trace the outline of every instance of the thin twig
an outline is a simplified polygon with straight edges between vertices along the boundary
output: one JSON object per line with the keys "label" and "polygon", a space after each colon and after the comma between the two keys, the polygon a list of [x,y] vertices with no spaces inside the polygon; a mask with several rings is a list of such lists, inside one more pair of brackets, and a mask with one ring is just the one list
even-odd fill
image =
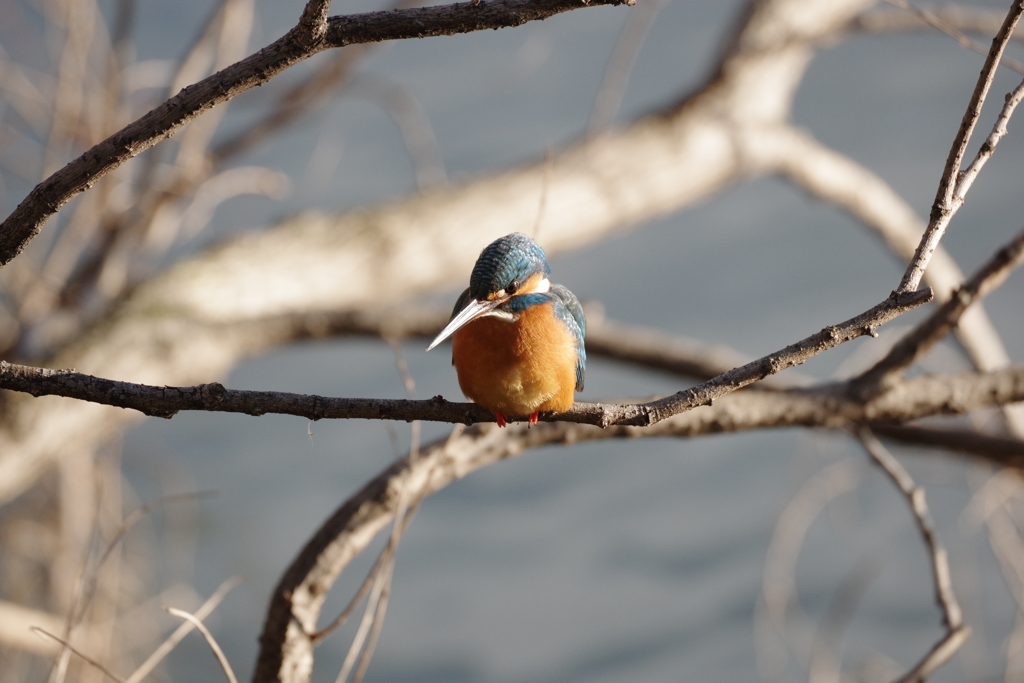
{"label": "thin twig", "polygon": [[69,651],[100,671],[113,680],[122,683],[126,683],[125,679],[123,679],[110,671],[99,662],[78,650],[67,641],[37,626],[31,626],[30,629],[35,632],[52,639],[61,644],[65,650]]}
{"label": "thin twig", "polygon": [[332,622],[317,632],[309,634],[309,638],[315,643],[321,641],[346,622],[373,585],[376,577],[380,570],[389,559],[391,551],[391,544],[386,544],[379,554],[373,565],[359,588],[346,606]]}
{"label": "thin twig", "polygon": [[993,154],[998,143],[1008,132],[1008,123],[1018,105],[1024,97],[1024,80],[1015,89],[1006,95],[1004,105],[991,132],[983,143],[974,159],[961,174],[956,184],[954,199],[957,207],[962,206],[967,193],[987,161]]}
{"label": "thin twig", "polygon": [[884,357],[854,380],[855,386],[862,391],[877,391],[886,382],[918,360],[953,330],[968,307],[982,299],[1001,285],[1013,269],[1024,264],[1024,228],[1010,242],[1003,247],[986,263],[947,301],[916,327],[896,343]]}
{"label": "thin twig", "polygon": [[[824,508],[840,496],[855,490],[860,480],[862,467],[859,461],[845,457],[818,471],[804,482],[789,498],[779,514],[766,552],[761,580],[761,599],[758,603],[754,626],[754,635],[757,649],[759,674],[769,680],[783,680],[782,676],[773,675],[775,671],[787,669],[790,655],[797,655],[797,628],[804,632],[810,628],[806,614],[800,608],[795,578],[797,561],[810,528]],[[777,635],[781,643],[767,643],[771,635]]]}
{"label": "thin twig", "polygon": [[[956,26],[949,19],[933,9],[920,7],[903,0],[884,0],[890,4],[909,12],[919,18],[922,22],[943,32],[956,40],[962,46],[984,56],[988,53],[988,49],[983,45],[972,39]],[[1004,56],[999,64],[1024,74],[1024,64]]]}
{"label": "thin twig", "polygon": [[[140,683],[176,646],[183,638],[195,628],[191,621],[186,620],[159,646],[153,652],[125,681],[125,683]],[[234,577],[223,582],[213,594],[193,613],[196,619],[202,620],[212,613],[228,593],[243,580],[238,577]]]}
{"label": "thin twig", "polygon": [[448,178],[438,140],[425,107],[412,91],[402,85],[380,77],[361,75],[351,81],[350,90],[353,94],[364,94],[378,103],[392,118],[399,130],[400,137],[413,166],[418,188],[424,190],[447,183]]}
{"label": "thin twig", "polygon": [[993,42],[966,111],[954,140],[943,171],[931,212],[928,226],[896,292],[909,292],[917,289],[926,268],[951,218],[958,208],[956,198],[961,166],[964,155],[1004,50],[1024,10],[1024,0],[1015,0]]}
{"label": "thin twig", "polygon": [[230,683],[238,683],[238,682],[228,660],[212,635],[200,619],[186,611],[168,607],[166,611],[171,614],[189,622],[201,633],[213,652],[221,666],[229,682]]}
{"label": "thin twig", "polygon": [[195,500],[216,495],[215,491],[202,491],[168,495],[148,503],[132,511],[122,522],[114,536],[99,559],[82,578],[66,620],[66,633],[69,638],[71,632],[84,618],[92,602],[99,579],[101,569],[131,528],[146,515],[155,509],[164,505],[185,500]]}
{"label": "thin twig", "polygon": [[899,679],[899,683],[923,682],[929,675],[948,661],[970,634],[970,628],[963,623],[962,611],[953,590],[948,561],[948,555],[935,530],[927,504],[924,490],[916,484],[907,471],[867,427],[857,430],[858,438],[874,462],[890,477],[906,498],[930,557],[936,601],[942,612],[946,632],[943,637],[921,661]]}
{"label": "thin twig", "polygon": [[383,625],[384,619],[389,601],[394,569],[394,554],[386,566],[381,593],[373,614],[372,628],[357,669],[351,683],[361,683],[375,650]]}
{"label": "thin twig", "polygon": [[650,0],[640,4],[635,11],[631,13],[618,38],[607,66],[591,112],[588,128],[588,135],[593,136],[599,134],[611,125],[619,110],[637,58],[657,15],[667,0]]}
{"label": "thin twig", "polygon": [[362,619],[348,651],[342,667],[334,683],[345,683],[357,660],[365,642],[376,619],[379,604],[389,579],[391,564],[390,560],[382,564],[374,578],[372,587]]}
{"label": "thin twig", "polygon": [[[944,25],[958,32],[970,32],[994,35],[999,29],[1005,17],[1004,10],[961,4],[931,5],[926,11],[940,21]],[[879,33],[898,33],[935,27],[917,15],[901,10],[886,10],[874,9],[863,13],[854,18],[845,28],[849,30]],[[1024,35],[1016,32],[1012,38],[1018,42],[1024,41]],[[979,54],[987,54],[987,47],[979,45]]]}

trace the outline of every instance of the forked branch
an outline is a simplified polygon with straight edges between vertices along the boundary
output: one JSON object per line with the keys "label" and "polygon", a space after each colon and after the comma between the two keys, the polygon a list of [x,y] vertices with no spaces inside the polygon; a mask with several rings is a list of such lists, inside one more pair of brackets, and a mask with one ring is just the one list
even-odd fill
{"label": "forked branch", "polygon": [[96,145],[36,186],[7,219],[0,223],[0,267],[13,259],[40,230],[44,222],[72,198],[90,187],[103,176],[162,140],[174,135],[180,128],[206,111],[253,87],[261,85],[288,68],[324,50],[347,45],[447,35],[516,26],[571,10],[602,5],[634,4],[635,0],[591,0],[583,4],[577,0],[500,0],[377,12],[329,18],[323,26],[319,16],[326,11],[327,2],[312,0],[304,11],[301,22],[281,38],[250,56],[184,89],[153,110]]}

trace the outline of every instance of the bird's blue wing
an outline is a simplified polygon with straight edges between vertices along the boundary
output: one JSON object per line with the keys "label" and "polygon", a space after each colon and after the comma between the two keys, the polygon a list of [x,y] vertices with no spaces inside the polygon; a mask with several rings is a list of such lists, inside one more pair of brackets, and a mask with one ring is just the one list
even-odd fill
{"label": "bird's blue wing", "polygon": [[575,337],[577,349],[576,378],[576,391],[582,391],[584,387],[584,380],[586,356],[584,342],[586,331],[586,323],[583,310],[577,298],[572,292],[562,285],[552,284],[550,291],[554,303],[556,315],[563,320]]}

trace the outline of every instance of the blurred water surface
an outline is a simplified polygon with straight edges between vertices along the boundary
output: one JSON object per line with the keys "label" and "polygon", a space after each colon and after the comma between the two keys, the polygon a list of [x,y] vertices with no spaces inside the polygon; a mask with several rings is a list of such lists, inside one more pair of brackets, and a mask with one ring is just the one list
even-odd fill
{"label": "blurred water surface", "polygon": [[[807,678],[798,666],[776,661],[783,647],[771,639],[759,665],[754,623],[765,557],[779,510],[809,477],[843,458],[861,458],[857,448],[843,437],[791,430],[672,441],[594,444],[538,451],[474,474],[427,500],[402,543],[388,616],[368,680],[436,682],[736,681]],[[873,306],[896,285],[903,268],[876,238],[843,214],[809,200],[779,180],[763,179],[737,187],[691,210],[653,222],[552,262],[554,276],[586,301],[600,301],[609,317],[727,345],[759,356]],[[148,420],[130,431],[123,446],[129,475],[143,498],[185,485],[220,491],[191,514],[195,525],[167,548],[166,581],[190,581],[205,595],[230,575],[247,576],[210,622],[241,677],[250,675],[268,594],[293,555],[330,512],[408,446],[409,426],[351,421],[310,424],[296,417],[182,414],[170,421]],[[437,137],[449,178],[456,179],[536,158],[582,134],[627,8],[593,8],[508,30],[385,45],[362,67],[360,79],[403,87],[421,102]],[[818,54],[798,95],[793,117],[824,141],[875,170],[926,216],[941,167],[983,60],[944,35],[930,32],[850,38]],[[901,498],[881,474],[860,463],[861,488],[838,499],[812,526],[794,572],[803,609],[816,622],[857,572],[871,577],[844,635],[844,667],[880,670],[878,651],[907,668],[941,635],[924,552]],[[240,161],[281,169],[293,179],[294,191],[286,201],[235,199],[217,211],[214,237],[260,227],[299,209],[346,209],[403,195],[416,187],[413,168],[388,114],[358,90]],[[933,680],[1002,680],[1000,649],[1013,626],[1015,611],[985,539],[960,516],[981,473],[958,459],[896,448],[928,492],[975,635],[960,657]],[[741,3],[671,0],[664,4],[636,63],[619,120],[623,122],[680,97],[702,81]],[[405,393],[386,343],[345,340],[292,346],[240,364],[227,386],[344,396],[399,397]],[[969,273],[1020,227],[1021,137],[1013,126],[943,242]],[[174,58],[206,3],[141,3],[142,58]],[[625,369],[597,359],[589,362],[583,401],[664,394],[682,389],[679,380]],[[446,347],[427,355],[417,341],[403,347],[420,396],[460,397]],[[1018,273],[987,305],[1015,359],[1024,357],[1023,283]],[[194,638],[170,658],[173,680],[211,680],[220,675],[204,644]],[[294,24],[301,4],[261,1],[255,49]],[[868,339],[845,345],[800,369],[825,380],[879,345]],[[227,130],[244,127],[259,104],[309,67],[302,66],[233,102]],[[316,681],[333,681],[352,633],[347,631],[318,648]],[[368,567],[365,557],[344,575],[324,614],[339,610]],[[369,11],[378,4],[335,4],[331,14]],[[1015,77],[1002,74],[992,100],[1013,86]],[[425,425],[425,440],[447,434],[447,427]],[[187,561],[188,533],[196,534],[194,563]]]}

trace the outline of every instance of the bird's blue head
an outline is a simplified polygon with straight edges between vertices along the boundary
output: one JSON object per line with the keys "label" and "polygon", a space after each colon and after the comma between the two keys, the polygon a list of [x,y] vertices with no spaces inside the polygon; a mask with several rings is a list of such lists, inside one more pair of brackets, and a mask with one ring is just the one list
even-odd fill
{"label": "bird's blue head", "polygon": [[542,248],[531,238],[520,233],[512,233],[496,240],[484,249],[476,262],[470,278],[470,286],[459,299],[450,322],[428,347],[428,351],[466,324],[482,316],[496,316],[510,321],[516,319],[517,314],[533,303],[539,303],[535,299],[545,300],[551,286],[547,276],[551,271]]}
{"label": "bird's blue head", "polygon": [[469,291],[472,297],[479,300],[502,298],[513,295],[533,276],[539,274],[543,276],[550,274],[550,268],[542,248],[532,238],[520,233],[512,233],[494,241],[482,251],[471,274]]}

